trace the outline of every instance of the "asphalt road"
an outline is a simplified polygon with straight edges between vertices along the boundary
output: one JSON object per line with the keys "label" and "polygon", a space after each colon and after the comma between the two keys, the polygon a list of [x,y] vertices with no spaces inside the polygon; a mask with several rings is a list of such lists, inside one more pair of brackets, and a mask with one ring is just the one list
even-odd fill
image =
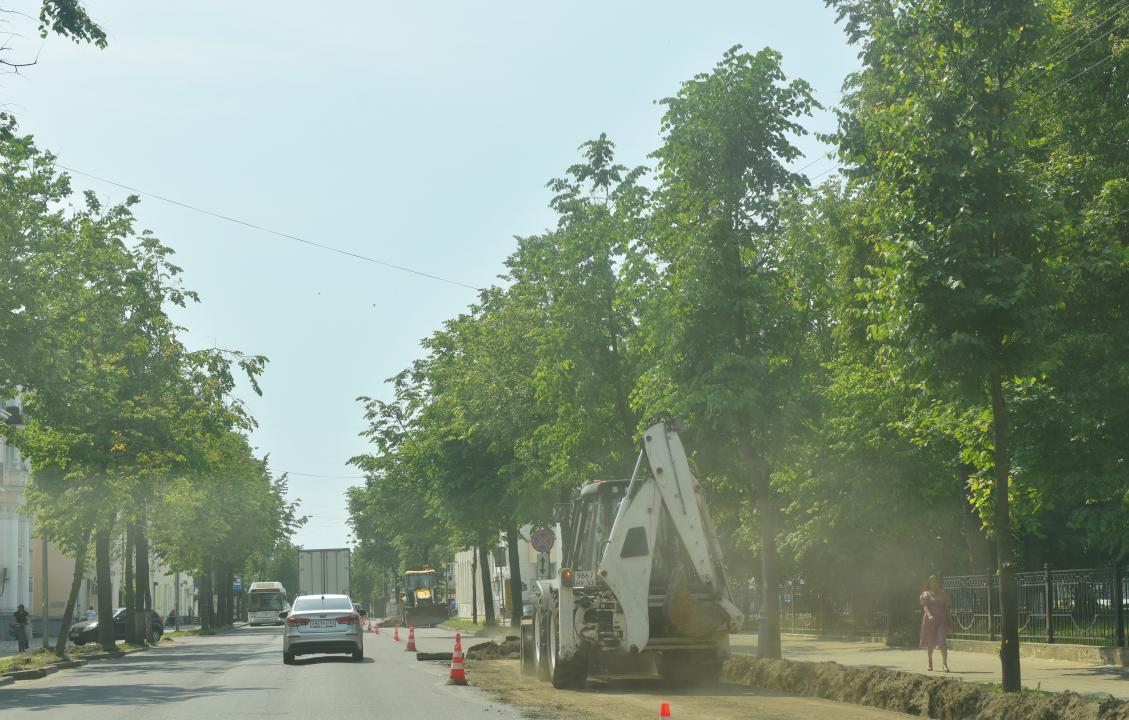
{"label": "asphalt road", "polygon": [[[80,718],[84,720],[139,719],[206,720],[225,718],[396,719],[417,717],[506,720],[522,717],[514,708],[496,703],[476,688],[447,686],[448,667],[443,664],[416,661],[415,654],[404,651],[405,642],[394,643],[388,629],[378,636],[365,632],[365,661],[356,664],[344,656],[301,656],[293,667],[282,664],[281,628],[242,628],[219,636],[180,638],[159,648],[111,661],[98,661],[81,668],[59,672],[44,679],[17,683],[0,689],[0,715],[7,720],[22,718]],[[451,651],[455,635],[443,629],[417,629],[417,643],[421,651]]]}

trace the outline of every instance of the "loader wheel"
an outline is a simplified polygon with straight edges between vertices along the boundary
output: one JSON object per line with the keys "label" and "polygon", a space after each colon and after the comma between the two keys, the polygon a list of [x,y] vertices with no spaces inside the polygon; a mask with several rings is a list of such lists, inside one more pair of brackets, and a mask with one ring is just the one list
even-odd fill
{"label": "loader wheel", "polygon": [[534,652],[534,646],[536,642],[536,637],[534,633],[534,626],[527,624],[523,624],[520,629],[520,640],[519,653],[521,674],[527,676],[532,676],[536,675],[536,658]]}
{"label": "loader wheel", "polygon": [[549,680],[549,660],[548,656],[549,643],[545,626],[545,611],[539,606],[533,611],[533,671],[539,680]]}
{"label": "loader wheel", "polygon": [[550,680],[556,689],[582,689],[586,685],[587,677],[587,657],[578,652],[566,661],[560,657],[560,632],[559,611],[555,606],[550,614],[548,637],[549,641],[548,654]]}

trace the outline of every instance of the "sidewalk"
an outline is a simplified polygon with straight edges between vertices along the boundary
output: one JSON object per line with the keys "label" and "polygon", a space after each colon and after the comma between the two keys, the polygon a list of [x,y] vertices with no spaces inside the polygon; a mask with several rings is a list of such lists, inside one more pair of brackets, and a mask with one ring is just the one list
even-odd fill
{"label": "sidewalk", "polygon": [[[785,659],[810,662],[832,661],[843,665],[860,666],[877,666],[902,671],[933,675],[940,674],[965,682],[1000,683],[1000,661],[995,655],[984,653],[949,651],[950,673],[928,673],[925,650],[892,648],[879,643],[834,641],[805,636],[785,635],[783,639],[783,655]],[[1058,660],[1024,658],[1021,665],[1023,685],[1028,688],[1054,692],[1070,690],[1083,695],[1110,696],[1129,700],[1129,667],[1092,665]],[[755,633],[731,634],[731,652],[755,654],[757,642]],[[935,651],[934,668],[941,669],[940,653]]]}

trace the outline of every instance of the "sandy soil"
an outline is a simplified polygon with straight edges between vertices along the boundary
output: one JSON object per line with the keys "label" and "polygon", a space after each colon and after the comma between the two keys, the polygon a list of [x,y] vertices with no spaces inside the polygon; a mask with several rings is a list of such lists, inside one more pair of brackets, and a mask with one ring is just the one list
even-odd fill
{"label": "sandy soil", "polygon": [[520,707],[531,717],[547,720],[615,720],[658,717],[661,702],[670,702],[672,718],[708,718],[712,720],[811,720],[818,717],[839,720],[892,720],[911,716],[877,709],[819,699],[793,696],[731,685],[705,690],[665,690],[660,682],[640,680],[603,682],[591,680],[584,691],[556,690],[548,683],[521,676],[516,660],[468,660],[466,668],[469,682],[492,694],[500,701]]}

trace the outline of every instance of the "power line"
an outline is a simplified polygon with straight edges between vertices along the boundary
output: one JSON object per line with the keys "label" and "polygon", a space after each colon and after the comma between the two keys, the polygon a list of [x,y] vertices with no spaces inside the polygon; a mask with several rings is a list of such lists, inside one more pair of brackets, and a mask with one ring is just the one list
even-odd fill
{"label": "power line", "polygon": [[[1065,63],[1095,43],[1107,37],[1121,27],[1117,21],[1121,18],[1116,15],[1112,15],[1101,21],[1095,28],[1086,33],[1094,32],[1111,19],[1115,21],[1108,30],[1072,52],[1061,60],[1060,63]],[[1020,84],[1018,89],[1024,89],[1038,80],[1050,72],[1050,68],[1048,66],[1027,81]],[[1116,10],[1118,6],[1126,4],[1129,0],[1121,0],[1110,12]],[[1068,48],[1064,48],[1056,51],[1047,60],[1046,64],[1050,64],[1049,62],[1054,55]],[[1085,35],[1077,41],[1080,42],[1085,39]]]}
{"label": "power line", "polygon": [[827,158],[825,153],[820,155],[807,164],[795,171],[798,174],[803,172],[809,168]]}
{"label": "power line", "polygon": [[831,166],[831,167],[816,175],[810,178],[809,177],[809,182],[813,182],[818,179],[840,168],[840,164],[836,163]]}
{"label": "power line", "polygon": [[[1121,0],[1100,15],[1100,22],[1094,27],[1084,31],[1080,28],[1074,31],[1056,45],[1047,58],[1048,63],[1056,55],[1083,41],[1090,33],[1095,32],[1112,19],[1115,23],[1108,30],[1065,57],[1061,62],[1066,62],[1095,43],[1105,38],[1121,26],[1115,21],[1120,18],[1114,13],[1126,4],[1129,0]],[[1110,60],[1116,53],[1112,52],[1100,60],[1091,64],[1069,78],[1059,83],[1050,89],[1036,95],[1032,101],[1036,101],[1075,80],[1090,70]],[[1017,83],[1020,90],[1034,83],[1050,71],[1045,69],[1025,82]],[[810,183],[839,168],[837,163],[830,168],[810,178]],[[1098,0],[1094,0],[1083,12],[1087,11],[1097,4]],[[1072,42],[1071,39],[1081,31],[1083,35]],[[958,120],[958,122],[972,110],[971,106]],[[814,164],[814,161],[803,167],[801,171]],[[973,100],[973,107],[979,103]],[[1023,73],[1018,80],[1023,80]],[[1113,218],[1123,214],[1118,213]]]}
{"label": "power line", "polygon": [[[1084,40],[1086,36],[1100,28],[1107,21],[1109,16],[1117,11],[1128,0],[1121,0],[1111,7],[1099,12],[1098,17],[1094,18],[1097,24],[1088,28],[1080,26],[1059,41],[1049,50],[1045,61],[1050,62],[1056,55],[1067,50],[1073,45]],[[1102,0],[1094,0],[1077,15],[1082,17]],[[1023,79],[1024,72],[1017,79],[1017,83]],[[1074,37],[1080,34],[1083,36],[1076,39]]]}
{"label": "power line", "polygon": [[1037,101],[1047,95],[1055,92],[1060,88],[1076,79],[1090,70],[1106,62],[1114,57],[1115,53],[1111,53],[1100,60],[1088,66],[1071,77],[1059,83],[1050,89],[1036,95],[1033,101]]}
{"label": "power line", "polygon": [[248,221],[196,206],[158,194],[127,185],[113,180],[56,163],[58,167],[71,173],[86,177],[201,214],[287,239],[313,247],[385,267],[472,290],[481,291],[479,287],[423,271],[306,239],[299,236],[270,228]]}
{"label": "power line", "polygon": [[288,471],[279,471],[288,475],[326,479],[349,479],[362,480],[367,478],[364,476],[358,476],[352,475],[348,476],[342,475],[328,475]]}

